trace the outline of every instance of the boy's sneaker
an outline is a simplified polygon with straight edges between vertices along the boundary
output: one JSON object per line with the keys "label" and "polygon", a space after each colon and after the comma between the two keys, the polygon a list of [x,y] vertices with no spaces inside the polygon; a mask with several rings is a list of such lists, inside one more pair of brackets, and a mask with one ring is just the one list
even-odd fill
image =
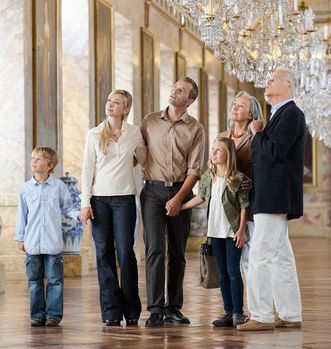
{"label": "boy's sneaker", "polygon": [[233,318],[232,314],[225,313],[212,322],[213,326],[218,327],[232,327],[233,325]]}
{"label": "boy's sneaker", "polygon": [[58,319],[52,318],[50,318],[46,320],[46,326],[49,327],[56,327],[58,326],[60,321]]}
{"label": "boy's sneaker", "polygon": [[244,314],[233,314],[232,318],[233,320],[233,326],[236,327],[238,325],[243,324],[247,321],[248,317]]}
{"label": "boy's sneaker", "polygon": [[32,327],[40,327],[45,325],[45,321],[44,321],[40,319],[31,319],[31,323],[30,321]]}

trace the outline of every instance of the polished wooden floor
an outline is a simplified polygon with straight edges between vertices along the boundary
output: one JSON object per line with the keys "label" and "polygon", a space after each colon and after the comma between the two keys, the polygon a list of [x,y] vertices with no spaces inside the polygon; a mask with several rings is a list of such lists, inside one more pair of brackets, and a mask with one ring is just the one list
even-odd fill
{"label": "polished wooden floor", "polygon": [[[193,349],[197,348],[212,349],[244,348],[251,349],[274,348],[331,348],[331,240],[313,239],[296,239],[292,241],[296,257],[303,302],[303,329],[277,329],[273,331],[244,333],[231,329],[212,328],[211,323],[222,311],[218,290],[206,290],[197,285],[197,257],[194,253],[187,256],[187,269],[185,281],[185,301],[183,313],[191,319],[191,325],[153,329],[147,329],[144,325],[149,313],[144,309],[138,328],[128,328],[124,326],[118,328],[104,327],[100,320],[98,298],[98,287],[95,272],[82,279],[66,279],[65,290],[65,316],[59,328],[31,328],[28,313],[28,295],[25,281],[7,281],[5,294],[0,294],[0,348],[65,348],[162,349]],[[140,288],[143,305],[146,306],[144,267],[140,266]]]}

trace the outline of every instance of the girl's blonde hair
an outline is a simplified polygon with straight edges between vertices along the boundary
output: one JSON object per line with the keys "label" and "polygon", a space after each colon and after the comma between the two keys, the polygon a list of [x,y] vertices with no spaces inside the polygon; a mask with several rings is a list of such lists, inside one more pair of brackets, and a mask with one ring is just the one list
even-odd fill
{"label": "girl's blonde hair", "polygon": [[[236,164],[236,149],[235,144],[233,140],[229,138],[218,136],[217,136],[213,143],[218,142],[222,144],[225,148],[227,157],[226,162],[226,170],[225,179],[230,186],[233,187],[236,185],[235,175],[237,171]],[[214,181],[216,177],[217,171],[217,165],[213,164],[211,160],[209,160],[209,169],[211,173],[212,181]]]}
{"label": "girl's blonde hair", "polygon": [[[113,134],[110,123],[108,121],[104,121],[104,126],[102,130],[99,135],[99,147],[102,153],[106,155],[108,144],[109,146],[109,142],[113,140]],[[124,120],[128,115],[130,111],[132,104],[132,95],[127,91],[122,89],[118,89],[111,92],[110,97],[116,94],[122,95],[124,100],[124,107],[128,109],[127,113],[123,115],[122,120]]]}

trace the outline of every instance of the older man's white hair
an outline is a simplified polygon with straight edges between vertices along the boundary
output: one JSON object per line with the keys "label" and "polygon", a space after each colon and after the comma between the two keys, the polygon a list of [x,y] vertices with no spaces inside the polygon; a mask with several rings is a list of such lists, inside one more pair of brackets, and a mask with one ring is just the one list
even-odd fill
{"label": "older man's white hair", "polygon": [[292,93],[294,94],[296,90],[297,84],[297,79],[292,70],[286,66],[278,66],[274,71],[274,72],[278,71],[287,73],[288,75],[288,80],[292,85]]}

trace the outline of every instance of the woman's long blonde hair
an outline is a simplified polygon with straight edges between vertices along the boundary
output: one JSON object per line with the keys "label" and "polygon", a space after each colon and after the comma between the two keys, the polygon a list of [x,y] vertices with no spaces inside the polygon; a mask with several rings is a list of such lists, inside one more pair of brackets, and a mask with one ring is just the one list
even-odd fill
{"label": "woman's long blonde hair", "polygon": [[[109,146],[109,142],[113,140],[113,134],[112,129],[110,124],[107,120],[104,122],[104,126],[102,130],[99,135],[99,147],[102,153],[106,155],[108,144]],[[124,100],[124,107],[128,109],[127,113],[123,114],[122,121],[127,117],[130,111],[132,104],[132,95],[127,91],[122,89],[118,89],[111,92],[110,97],[116,94],[122,95]]]}
{"label": "woman's long blonde hair", "polygon": [[[225,179],[230,186],[233,187],[236,185],[235,175],[237,171],[236,160],[236,149],[235,144],[233,140],[229,138],[219,136],[218,135],[214,141],[215,142],[220,142],[224,147],[226,151],[227,156],[226,165],[226,170]],[[213,164],[211,160],[209,160],[209,169],[211,173],[212,180],[214,183],[217,173],[217,165]]]}

